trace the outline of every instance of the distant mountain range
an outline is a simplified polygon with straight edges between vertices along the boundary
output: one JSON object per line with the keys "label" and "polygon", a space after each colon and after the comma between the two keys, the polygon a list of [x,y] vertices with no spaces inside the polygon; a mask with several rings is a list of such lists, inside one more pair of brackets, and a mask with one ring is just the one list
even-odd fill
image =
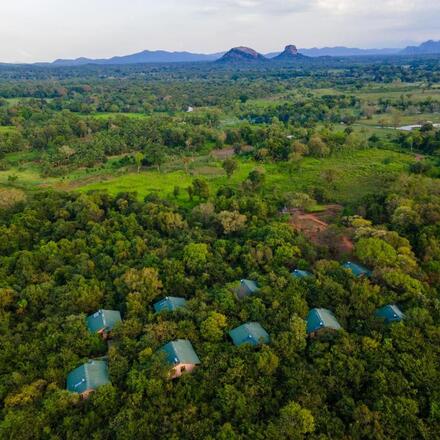
{"label": "distant mountain range", "polygon": [[[89,64],[111,65],[151,63],[169,63],[210,61],[214,61],[221,57],[224,53],[206,54],[199,54],[187,52],[170,52],[161,50],[153,51],[146,50],[141,52],[125,56],[117,56],[106,59],[91,59],[82,57],[75,59],[59,59],[50,64],[60,66],[77,66]],[[38,63],[41,64],[48,64],[46,63]]]}
{"label": "distant mountain range", "polygon": [[425,42],[418,46],[409,46],[402,51],[401,50],[401,54],[408,55],[431,54],[439,54],[440,52],[440,41],[436,41],[430,40]]}
{"label": "distant mountain range", "polygon": [[234,48],[227,52],[208,54],[200,54],[188,52],[172,52],[160,50],[156,51],[151,51],[147,50],[134,54],[123,56],[117,56],[105,59],[92,59],[83,57],[75,59],[59,59],[51,63],[36,63],[37,65],[70,66],[79,66],[88,64],[109,65],[142,64],[140,63],[173,63],[196,62],[209,62],[218,60],[227,61],[245,61],[275,59],[280,60],[280,56],[284,61],[297,59],[301,57],[317,57],[326,56],[335,57],[368,56],[409,55],[440,54],[440,41],[429,40],[418,46],[409,46],[404,49],[389,48],[381,49],[368,49],[350,48],[341,46],[337,47],[330,47],[302,49],[297,50],[293,45],[287,46],[284,52],[275,52],[262,55],[252,49],[244,47],[240,47]]}
{"label": "distant mountain range", "polygon": [[380,49],[366,49],[352,48],[340,46],[336,47],[313,48],[307,49],[300,49],[302,54],[311,57],[330,56],[339,57],[362,56],[388,55],[392,55],[397,54],[402,49],[394,49],[390,48]]}

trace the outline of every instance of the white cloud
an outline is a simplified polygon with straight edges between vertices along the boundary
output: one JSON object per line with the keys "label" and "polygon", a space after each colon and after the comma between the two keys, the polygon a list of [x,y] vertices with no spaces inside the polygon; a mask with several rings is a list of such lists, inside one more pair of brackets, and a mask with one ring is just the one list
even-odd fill
{"label": "white cloud", "polygon": [[[204,2],[203,9],[215,12],[221,11],[224,13],[251,13],[255,15],[278,15],[299,12],[303,12],[309,10],[313,7],[315,0],[242,0],[209,0]],[[198,0],[192,0],[192,3],[200,4],[202,2]]]}
{"label": "white cloud", "polygon": [[368,15],[373,14],[375,15],[380,14],[384,15],[389,14],[398,14],[412,12],[425,9],[427,6],[432,5],[432,1],[420,0],[416,1],[412,0],[317,0],[317,4],[318,8],[324,9],[331,13],[335,13],[351,15],[367,14]]}

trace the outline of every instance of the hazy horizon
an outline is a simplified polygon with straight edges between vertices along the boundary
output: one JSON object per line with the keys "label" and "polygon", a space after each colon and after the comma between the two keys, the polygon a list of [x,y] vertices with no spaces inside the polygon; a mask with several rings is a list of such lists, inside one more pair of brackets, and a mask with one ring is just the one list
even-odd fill
{"label": "hazy horizon", "polygon": [[149,0],[78,0],[74,3],[51,0],[4,0],[0,6],[2,25],[0,29],[0,39],[7,44],[0,45],[0,62],[26,62],[49,61],[59,58],[106,58],[149,50],[186,51],[197,53],[217,53],[239,45],[250,46],[263,53],[279,51],[287,44],[295,44],[301,48],[340,46],[363,48],[398,48],[432,39],[440,39],[440,30],[438,24],[440,17],[440,4],[424,0],[274,0],[269,3],[262,0],[186,0],[184,6],[177,0],[163,0],[159,3]]}

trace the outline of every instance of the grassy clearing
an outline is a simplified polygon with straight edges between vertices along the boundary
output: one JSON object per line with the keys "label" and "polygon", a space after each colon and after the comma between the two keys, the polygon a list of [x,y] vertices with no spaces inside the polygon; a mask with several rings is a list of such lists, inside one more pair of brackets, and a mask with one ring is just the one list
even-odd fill
{"label": "grassy clearing", "polygon": [[[428,121],[435,123],[440,123],[440,113],[422,113],[424,114],[406,115],[404,114],[400,116],[399,121],[399,126],[418,124],[422,124]],[[381,128],[379,122],[381,120],[385,120],[390,127],[393,123],[392,119],[392,115],[385,114],[383,115],[373,115],[372,119],[364,119],[357,122],[360,124],[369,127],[376,127]]]}
{"label": "grassy clearing", "polygon": [[362,132],[366,134],[366,136],[370,136],[374,134],[378,136],[383,139],[384,138],[392,139],[396,134],[396,130],[392,128],[384,127],[384,128],[374,125],[364,124],[364,120],[360,120],[352,125],[351,127],[356,131]]}
{"label": "grassy clearing", "polygon": [[[314,94],[317,96],[321,97],[324,96],[328,96],[339,95],[344,94],[344,92],[335,89],[329,88],[320,88],[318,89],[313,89],[312,92]],[[345,93],[347,94],[349,94],[350,93]]]}
{"label": "grassy clearing", "polygon": [[414,84],[396,83],[398,84],[383,85],[379,86],[372,84],[360,90],[355,90],[347,89],[341,90],[330,88],[325,88],[313,89],[311,92],[318,96],[333,95],[352,95],[356,96],[365,102],[374,102],[380,99],[388,99],[392,101],[400,100],[402,95],[406,98],[409,96],[411,100],[416,101],[416,102],[426,100],[429,96],[433,99],[440,99],[440,88],[434,86],[429,89],[425,88],[423,84]]}
{"label": "grassy clearing", "polygon": [[[186,189],[197,176],[207,180],[213,193],[222,186],[238,187],[253,169],[258,168],[264,169],[266,173],[266,182],[265,189],[266,193],[281,194],[292,192],[308,192],[318,184],[325,185],[329,188],[332,200],[339,203],[348,204],[367,194],[376,192],[378,183],[384,175],[391,176],[405,171],[414,158],[407,154],[379,149],[370,149],[323,159],[305,158],[302,162],[300,170],[290,175],[286,163],[275,163],[261,164],[251,160],[239,159],[239,168],[229,180],[221,166],[221,161],[210,156],[198,157],[190,164],[188,174],[180,159],[174,159],[163,166],[160,172],[154,169],[144,170],[138,174],[133,167],[115,169],[114,164],[118,157],[110,159],[105,165],[92,169],[79,169],[63,177],[41,177],[39,166],[34,153],[29,152],[9,154],[7,158],[12,167],[6,171],[0,171],[0,186],[13,187],[28,190],[51,188],[68,191],[75,190],[80,191],[105,190],[114,195],[121,192],[137,192],[139,199],[143,199],[147,194],[154,193],[169,199],[174,199],[173,191],[176,186],[181,189],[176,201],[183,206],[191,206]],[[334,182],[328,185],[323,179],[323,173],[330,169],[336,177]],[[10,176],[17,176],[12,181]]]}
{"label": "grassy clearing", "polygon": [[185,190],[191,183],[194,177],[203,177],[208,181],[213,192],[223,185],[236,187],[248,177],[249,172],[256,168],[263,168],[266,172],[266,191],[281,193],[300,191],[308,191],[319,182],[323,182],[321,175],[325,171],[330,169],[335,171],[337,178],[331,191],[336,202],[343,203],[349,203],[367,194],[377,192],[377,181],[380,176],[396,174],[406,170],[408,166],[413,160],[411,156],[395,152],[376,149],[364,150],[349,155],[320,159],[308,158],[304,159],[301,170],[290,176],[284,164],[259,164],[252,161],[241,160],[238,171],[229,180],[220,169],[220,162],[213,162],[209,165],[195,166],[190,176],[182,169],[169,172],[161,172],[150,170],[139,173],[131,173],[114,178],[107,176],[102,176],[100,181],[81,187],[80,191],[99,190],[105,190],[114,195],[120,192],[135,191],[140,199],[151,193],[156,193],[167,198],[172,198],[174,187],[177,186],[182,189],[177,201],[183,204],[188,204],[188,197]]}
{"label": "grassy clearing", "polygon": [[354,94],[364,101],[376,101],[380,99],[389,99],[393,101],[400,100],[401,96],[408,97],[413,101],[423,101],[430,97],[434,99],[440,99],[440,89],[434,88],[426,89],[421,86],[416,86],[413,85],[409,86],[396,87],[368,88],[355,93]]}
{"label": "grassy clearing", "polygon": [[143,113],[125,113],[121,112],[121,113],[116,112],[100,113],[96,112],[94,113],[86,113],[78,114],[82,117],[93,117],[99,119],[107,119],[121,117],[121,116],[134,119],[140,119],[148,117],[148,115]]}
{"label": "grassy clearing", "polygon": [[14,126],[0,126],[0,133],[5,133],[12,132],[16,130],[16,127]]}
{"label": "grassy clearing", "polygon": [[[21,102],[29,101],[31,100],[38,99],[40,98],[24,97],[19,97],[15,98],[4,98],[8,103],[9,106],[14,106],[20,103]],[[53,98],[44,98],[44,101],[48,102],[53,101]]]}
{"label": "grassy clearing", "polygon": [[95,168],[83,168],[77,169],[65,176],[61,177],[41,177],[41,168],[39,162],[39,153],[34,151],[10,153],[5,156],[5,160],[10,166],[9,170],[0,171],[0,185],[24,189],[29,191],[44,187],[51,187],[63,190],[70,190],[82,185],[87,184],[101,178],[101,176],[118,175],[124,172],[124,169],[115,170],[114,164],[123,156],[115,156],[109,159],[106,164]]}
{"label": "grassy clearing", "polygon": [[18,104],[21,101],[29,100],[29,98],[8,98],[4,99],[6,100],[9,106],[14,106]]}
{"label": "grassy clearing", "polygon": [[5,155],[5,158],[7,162],[13,166],[17,167],[21,165],[21,164],[25,165],[29,162],[33,162],[38,160],[40,155],[41,154],[36,151],[23,151],[21,152],[9,153]]}
{"label": "grassy clearing", "polygon": [[39,170],[35,167],[30,167],[25,169],[14,167],[10,169],[5,171],[0,171],[0,185],[7,186],[12,186],[29,190],[44,185],[49,186],[55,183],[55,179],[51,178],[45,178],[41,177]]}
{"label": "grassy clearing", "polygon": [[220,121],[220,126],[221,128],[237,126],[238,125],[241,123],[240,119],[234,116],[227,116]]}

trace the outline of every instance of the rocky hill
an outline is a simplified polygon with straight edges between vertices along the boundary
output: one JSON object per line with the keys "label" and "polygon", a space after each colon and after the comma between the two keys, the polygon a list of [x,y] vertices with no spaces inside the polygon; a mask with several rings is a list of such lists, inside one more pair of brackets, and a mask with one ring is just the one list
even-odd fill
{"label": "rocky hill", "polygon": [[222,63],[227,63],[248,62],[262,62],[269,61],[264,56],[252,49],[247,47],[237,47],[230,50],[220,58],[217,62]]}
{"label": "rocky hill", "polygon": [[277,56],[273,58],[274,61],[287,62],[291,61],[295,61],[308,58],[303,55],[299,53],[297,47],[294,45],[288,45],[284,50],[284,51]]}

